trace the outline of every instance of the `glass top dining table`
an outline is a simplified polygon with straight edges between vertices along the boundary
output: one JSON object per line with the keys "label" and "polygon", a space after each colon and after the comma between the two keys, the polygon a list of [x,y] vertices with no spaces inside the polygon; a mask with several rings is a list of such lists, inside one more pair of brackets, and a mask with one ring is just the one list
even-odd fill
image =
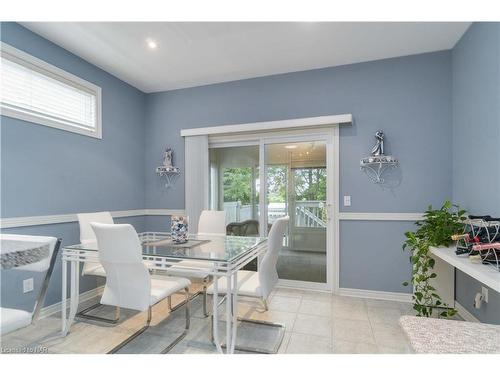
{"label": "glass top dining table", "polygon": [[[141,244],[143,257],[172,258],[181,260],[185,259],[213,261],[226,263],[231,263],[246,255],[249,252],[266,241],[266,238],[260,237],[227,236],[223,235],[205,235],[197,234],[189,235],[187,243],[174,243],[171,239],[169,233],[157,232],[144,232],[138,234]],[[89,243],[66,246],[63,248],[66,250],[98,251],[98,247],[96,242],[89,242]]]}
{"label": "glass top dining table", "polygon": [[[214,291],[212,298],[212,305],[213,322],[212,326],[213,340],[219,354],[224,352],[219,340],[218,323],[218,278],[224,277],[228,286],[233,286],[226,289],[226,353],[234,353],[237,333],[237,316],[236,312],[238,290],[237,271],[266,251],[266,238],[217,235],[190,235],[187,242],[181,244],[172,242],[170,234],[165,232],[144,232],[138,234],[142,250],[142,257],[147,263],[148,268],[165,270],[183,260],[189,260],[210,261],[210,267],[206,268],[213,279]],[[62,250],[62,305],[61,312],[62,327],[61,332],[64,337],[68,334],[77,312],[79,303],[79,262],[98,262],[98,246],[96,241],[88,243],[68,246],[64,246]],[[70,297],[67,300],[67,279],[68,269],[69,267]],[[193,264],[182,268],[199,268],[199,265]],[[69,314],[67,315],[66,304],[69,299],[70,305]]]}

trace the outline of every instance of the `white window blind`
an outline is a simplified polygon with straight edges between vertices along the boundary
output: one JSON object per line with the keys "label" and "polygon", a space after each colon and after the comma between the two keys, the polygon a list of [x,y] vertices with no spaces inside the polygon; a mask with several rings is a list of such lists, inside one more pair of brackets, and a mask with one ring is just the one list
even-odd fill
{"label": "white window blind", "polygon": [[6,45],[2,43],[0,96],[2,115],[17,118],[28,121],[95,137],[101,138],[100,109],[100,88],[71,74]]}

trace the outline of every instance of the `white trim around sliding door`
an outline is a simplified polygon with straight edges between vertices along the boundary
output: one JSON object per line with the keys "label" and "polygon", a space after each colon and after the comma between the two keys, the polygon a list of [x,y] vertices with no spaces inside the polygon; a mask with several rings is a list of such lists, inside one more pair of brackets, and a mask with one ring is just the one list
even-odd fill
{"label": "white trim around sliding door", "polygon": [[282,120],[260,122],[218,126],[187,129],[181,129],[181,137],[201,135],[227,134],[244,133],[253,133],[267,131],[282,130],[296,128],[306,128],[329,127],[341,125],[351,125],[353,120],[352,114],[342,114],[340,115],[332,115]]}
{"label": "white trim around sliding door", "polygon": [[[325,141],[327,148],[327,171],[328,185],[327,200],[329,205],[329,213],[330,219],[327,234],[327,283],[319,283],[289,280],[280,280],[280,286],[331,291],[337,293],[339,286],[339,203],[339,126],[330,126],[325,128],[291,129],[270,132],[209,136],[209,148],[233,147],[255,145],[259,145],[259,179],[263,182],[265,178],[265,145],[275,143],[318,141]],[[259,205],[261,217],[266,217],[265,192],[265,184],[260,183]],[[265,233],[265,221],[259,219],[260,233]]]}
{"label": "white trim around sliding door", "polygon": [[329,158],[333,164],[333,172],[330,177],[330,182],[333,189],[333,230],[330,232],[333,237],[333,252],[332,279],[333,281],[332,290],[334,294],[338,294],[340,286],[340,206],[339,202],[340,196],[340,149],[339,126],[332,128],[332,148],[333,154],[331,158]]}

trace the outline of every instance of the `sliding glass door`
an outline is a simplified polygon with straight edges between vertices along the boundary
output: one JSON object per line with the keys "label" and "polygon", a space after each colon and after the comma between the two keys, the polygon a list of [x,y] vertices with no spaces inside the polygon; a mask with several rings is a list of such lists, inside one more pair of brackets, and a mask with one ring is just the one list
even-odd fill
{"label": "sliding glass door", "polygon": [[290,219],[288,230],[278,262],[278,274],[280,279],[284,280],[314,283],[327,283],[327,184],[326,141],[309,141],[266,144],[265,149],[266,214],[265,219],[268,230],[277,218],[288,215]]}
{"label": "sliding glass door", "polygon": [[[232,142],[227,148],[224,143],[210,146],[210,209],[224,210],[226,214],[227,235],[266,236],[274,222],[280,217],[289,216],[290,221],[278,261],[278,273],[281,285],[323,289],[332,289],[332,269],[333,230],[331,221],[333,189],[331,169],[332,142],[328,135],[305,135],[291,138],[280,136],[262,136],[253,144]],[[247,268],[257,270],[256,262]]]}
{"label": "sliding glass door", "polygon": [[259,235],[259,145],[239,146],[233,147],[211,148],[209,152],[210,166],[210,209],[226,211],[227,235],[233,235],[250,236]]}

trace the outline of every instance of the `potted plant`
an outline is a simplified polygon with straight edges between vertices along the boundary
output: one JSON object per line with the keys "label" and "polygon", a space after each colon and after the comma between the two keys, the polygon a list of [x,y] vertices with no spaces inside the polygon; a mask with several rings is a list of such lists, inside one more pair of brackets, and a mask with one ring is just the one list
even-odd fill
{"label": "potted plant", "polygon": [[451,236],[462,231],[465,217],[465,210],[461,210],[458,205],[453,205],[450,201],[446,201],[440,209],[434,209],[430,205],[424,215],[424,219],[415,223],[418,228],[415,232],[409,231],[405,233],[406,239],[403,245],[403,250],[409,249],[411,253],[412,275],[410,282],[405,282],[402,284],[406,286],[412,283],[414,290],[412,298],[413,302],[413,307],[416,311],[418,316],[431,317],[435,308],[444,309],[438,316],[447,318],[456,314],[456,310],[444,304],[434,288],[431,284],[431,280],[437,276],[433,269],[435,262],[430,253],[430,247],[450,246],[453,242]]}

